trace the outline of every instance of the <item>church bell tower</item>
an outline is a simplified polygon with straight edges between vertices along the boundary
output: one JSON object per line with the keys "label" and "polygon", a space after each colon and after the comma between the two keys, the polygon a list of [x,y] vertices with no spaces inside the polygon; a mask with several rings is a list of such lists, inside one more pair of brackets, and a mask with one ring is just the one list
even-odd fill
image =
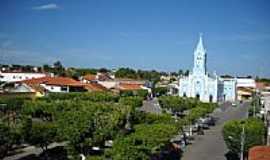
{"label": "church bell tower", "polygon": [[206,50],[203,45],[202,34],[200,34],[199,41],[194,51],[194,59],[193,74],[196,75],[205,75],[206,73],[206,61],[207,57]]}

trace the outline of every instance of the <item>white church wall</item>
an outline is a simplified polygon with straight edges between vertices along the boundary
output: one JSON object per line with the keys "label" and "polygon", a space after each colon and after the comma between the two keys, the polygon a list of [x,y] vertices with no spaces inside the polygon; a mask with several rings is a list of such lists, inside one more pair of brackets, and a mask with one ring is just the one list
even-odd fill
{"label": "white church wall", "polygon": [[236,97],[236,80],[227,81],[223,81],[225,80],[219,78],[216,74],[212,75],[208,74],[206,68],[206,63],[207,59],[205,47],[204,49],[203,45],[202,38],[200,35],[200,38],[196,48],[194,52],[194,64],[192,73],[187,77],[181,77],[179,81],[179,96],[196,97],[194,98],[199,97],[200,100],[204,102],[210,102],[208,101],[217,102],[227,100],[234,101]]}

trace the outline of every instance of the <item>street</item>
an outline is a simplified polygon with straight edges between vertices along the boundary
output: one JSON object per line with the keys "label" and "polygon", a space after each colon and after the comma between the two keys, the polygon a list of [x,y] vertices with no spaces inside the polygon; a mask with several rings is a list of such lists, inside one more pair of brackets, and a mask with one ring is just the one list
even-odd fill
{"label": "street", "polygon": [[[196,135],[193,144],[187,146],[186,150],[182,156],[181,160],[197,160],[201,159],[210,160],[227,160],[225,155],[228,151],[222,137],[222,129],[224,122],[234,119],[241,119],[246,117],[248,108],[247,109],[248,103],[244,103],[238,107],[232,107],[228,102],[217,109],[212,115],[218,119],[216,126],[212,127],[208,130],[205,130],[205,135]],[[25,148],[24,148],[22,153],[4,158],[4,160],[15,160],[32,155],[38,155],[43,151],[39,148],[31,146]],[[161,110],[158,104],[157,99],[150,101],[145,101],[142,110],[146,112],[157,113],[161,113]],[[62,146],[66,144],[64,143],[58,144],[54,143],[49,146],[49,148],[53,148],[57,146]]]}
{"label": "street", "polygon": [[[7,157],[4,158],[4,160],[31,160],[29,159],[35,160],[39,160],[38,155],[42,154],[42,150],[43,149],[39,148],[33,146],[29,146],[25,148],[23,148],[16,152],[19,152],[19,154],[11,155]],[[50,149],[58,147],[64,146],[68,143],[66,142],[62,142],[60,143],[53,143],[48,146],[48,149]]]}
{"label": "street", "polygon": [[162,113],[162,110],[159,105],[158,100],[159,99],[155,98],[152,100],[144,101],[143,104],[142,108],[141,106],[141,111],[143,111],[147,113],[151,113],[160,114]]}
{"label": "street", "polygon": [[217,112],[213,113],[213,116],[218,118],[216,125],[208,130],[205,130],[205,134],[203,135],[196,135],[193,144],[187,146],[186,150],[183,154],[181,160],[197,160],[201,159],[204,160],[227,160],[226,156],[225,156],[228,151],[228,150],[223,139],[222,133],[222,129],[225,122],[229,120],[238,119],[242,119],[247,117],[248,106],[248,102],[243,102],[245,103],[241,104],[237,107],[231,107],[230,105],[226,106],[225,105],[226,109],[222,108]]}

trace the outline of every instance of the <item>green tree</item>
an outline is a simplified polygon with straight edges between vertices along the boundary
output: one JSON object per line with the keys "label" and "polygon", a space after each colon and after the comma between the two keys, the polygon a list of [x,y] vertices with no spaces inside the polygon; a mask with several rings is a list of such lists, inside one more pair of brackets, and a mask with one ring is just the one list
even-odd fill
{"label": "green tree", "polygon": [[249,148],[250,148],[257,145],[262,145],[264,141],[265,129],[263,122],[261,120],[254,118],[249,118],[243,121],[239,120],[234,120],[226,122],[223,128],[223,137],[226,144],[229,149],[232,153],[239,154],[241,150],[241,138],[242,128],[243,126],[245,130],[244,134],[245,136],[244,147],[244,151],[246,155],[247,153]]}
{"label": "green tree", "polygon": [[170,124],[154,124],[150,125],[146,124],[140,124],[142,125],[137,125],[135,128],[135,132],[125,137],[120,137],[116,139],[111,152],[112,156],[112,158],[116,160],[137,159],[150,159],[150,156],[160,151],[160,149],[170,142],[169,142],[172,137],[177,133],[177,129],[174,125]]}
{"label": "green tree", "polygon": [[190,75],[189,74],[189,70],[186,70],[184,74],[186,76]]}
{"label": "green tree", "polygon": [[137,75],[135,70],[128,68],[120,68],[115,72],[115,76],[118,78],[126,78],[137,79]]}
{"label": "green tree", "polygon": [[174,96],[163,96],[159,97],[159,103],[162,108],[165,109],[171,110],[173,113],[180,112],[181,112],[188,108],[187,107],[185,104],[186,104],[184,99],[180,97]]}
{"label": "green tree", "polygon": [[181,76],[184,74],[183,70],[181,68],[178,72],[178,75]]}
{"label": "green tree", "polygon": [[101,103],[86,102],[84,103],[80,102],[76,104],[81,106],[69,111],[66,111],[59,115],[56,122],[58,129],[58,134],[65,140],[69,141],[69,146],[72,156],[75,157],[80,153],[84,153],[86,154],[84,149],[88,147],[96,146],[103,147],[106,140],[111,140],[121,128],[123,128],[126,122],[126,116],[130,111],[130,107],[128,106],[109,103],[105,104]]}
{"label": "green tree", "polygon": [[65,76],[65,69],[60,61],[57,61],[53,63],[53,73],[59,76]]}
{"label": "green tree", "polygon": [[135,109],[136,108],[138,108],[142,106],[143,104],[143,99],[141,97],[137,97],[133,96],[134,97],[121,97],[119,101],[119,103],[124,105],[128,105]]}
{"label": "green tree", "polygon": [[7,154],[9,150],[11,150],[13,145],[15,144],[19,144],[20,140],[20,134],[17,129],[18,128],[12,128],[10,127],[6,124],[2,122],[0,122],[0,159],[4,158]]}
{"label": "green tree", "polygon": [[[55,141],[56,137],[56,127],[54,123],[50,122],[33,122],[32,121],[30,130],[26,131],[25,134],[25,140],[29,143],[36,146],[41,147],[42,150],[46,152],[47,149],[49,144]],[[26,137],[27,136],[29,137]]]}
{"label": "green tree", "polygon": [[120,91],[120,96],[123,97],[127,97],[134,96],[134,92],[130,90],[123,90],[125,91]]}
{"label": "green tree", "polygon": [[63,66],[61,62],[59,61],[57,61],[52,65],[56,68],[63,68]]}
{"label": "green tree", "polygon": [[144,89],[141,89],[136,91],[136,95],[143,98],[143,99],[147,99],[146,98],[148,94],[148,91]]}
{"label": "green tree", "polygon": [[89,74],[95,74],[93,75],[97,74],[97,69],[83,68],[77,68],[75,69],[76,73],[78,73],[79,76],[83,76]]}
{"label": "green tree", "polygon": [[162,96],[167,94],[168,90],[168,88],[164,87],[157,87],[153,89],[153,94],[156,96]]}

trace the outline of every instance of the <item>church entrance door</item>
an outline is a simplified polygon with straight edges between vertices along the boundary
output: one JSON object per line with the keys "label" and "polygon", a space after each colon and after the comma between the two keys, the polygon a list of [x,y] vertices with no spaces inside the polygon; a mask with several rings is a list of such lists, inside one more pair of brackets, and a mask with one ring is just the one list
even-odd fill
{"label": "church entrance door", "polygon": [[200,95],[198,94],[196,94],[196,99],[200,100]]}
{"label": "church entrance door", "polygon": [[209,102],[213,102],[213,96],[211,94],[209,97]]}

